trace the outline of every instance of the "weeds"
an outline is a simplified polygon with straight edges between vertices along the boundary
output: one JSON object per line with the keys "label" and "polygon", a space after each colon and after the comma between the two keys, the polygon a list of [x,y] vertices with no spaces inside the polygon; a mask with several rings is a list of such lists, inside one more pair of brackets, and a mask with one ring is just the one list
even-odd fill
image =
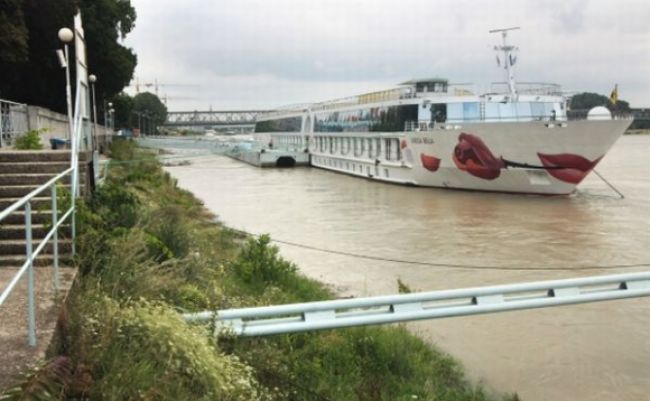
{"label": "weeds", "polygon": [[162,170],[152,154],[139,150],[129,141],[117,141],[110,150],[116,163],[105,183],[94,195],[88,206],[80,205],[77,213],[79,230],[77,263],[81,273],[70,299],[66,317],[60,324],[64,333],[60,351],[70,361],[73,372],[71,385],[63,387],[61,399],[92,400],[324,400],[490,400],[480,388],[467,383],[459,366],[450,357],[427,345],[400,327],[378,328],[361,328],[250,339],[227,337],[214,338],[208,326],[190,326],[183,322],[177,312],[329,299],[333,296],[322,284],[300,275],[296,266],[283,258],[268,236],[249,238],[212,222],[213,218],[189,192],[177,188],[175,180]]}
{"label": "weeds", "polygon": [[41,129],[31,130],[16,138],[14,145],[15,149],[20,150],[40,150],[44,148],[40,141],[40,135],[48,130],[46,127]]}

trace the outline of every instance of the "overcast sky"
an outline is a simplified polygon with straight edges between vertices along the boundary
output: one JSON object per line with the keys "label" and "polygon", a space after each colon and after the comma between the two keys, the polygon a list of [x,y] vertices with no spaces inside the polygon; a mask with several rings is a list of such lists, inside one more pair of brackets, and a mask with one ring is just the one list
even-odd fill
{"label": "overcast sky", "polygon": [[503,71],[497,68],[492,45],[500,43],[501,37],[488,33],[489,29],[520,26],[522,30],[511,32],[510,41],[520,47],[516,76],[520,82],[558,82],[566,90],[579,92],[586,91],[609,94],[615,83],[619,83],[619,98],[630,101],[634,107],[650,106],[650,1],[644,0],[326,0],[131,0],[138,14],[135,29],[124,42],[138,54],[136,75],[141,83],[159,81],[159,96],[167,95],[169,110],[267,109],[288,104],[326,100],[389,87],[406,80],[419,77],[446,77],[452,82],[471,82],[482,85],[504,80]]}

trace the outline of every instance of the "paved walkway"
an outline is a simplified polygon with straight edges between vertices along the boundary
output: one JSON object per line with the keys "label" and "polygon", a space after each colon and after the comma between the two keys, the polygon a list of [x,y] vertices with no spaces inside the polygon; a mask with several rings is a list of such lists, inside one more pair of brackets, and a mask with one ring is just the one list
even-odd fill
{"label": "paved walkway", "polygon": [[[27,368],[39,364],[43,359],[52,338],[61,309],[62,301],[67,295],[76,274],[76,269],[67,267],[60,267],[61,289],[57,294],[53,287],[53,268],[49,266],[35,267],[35,287],[37,346],[33,348],[28,346],[27,341],[27,277],[25,273],[5,303],[0,308],[0,392],[14,383],[17,376]],[[10,267],[0,267],[0,290],[5,288],[18,269]]]}

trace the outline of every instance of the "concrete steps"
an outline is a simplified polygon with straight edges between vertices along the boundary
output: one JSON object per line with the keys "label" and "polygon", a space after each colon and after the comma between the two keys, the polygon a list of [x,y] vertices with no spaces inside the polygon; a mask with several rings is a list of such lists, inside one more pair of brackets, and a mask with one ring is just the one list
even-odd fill
{"label": "concrete steps", "polygon": [[[21,198],[33,191],[37,189],[42,183],[40,184],[24,185],[20,185],[0,186],[0,198]],[[70,191],[70,185],[60,185],[56,188],[58,193],[61,188],[65,188],[65,190]],[[50,190],[46,190],[40,193],[41,196],[50,196],[51,192]]]}
{"label": "concrete steps", "polygon": [[70,163],[65,161],[61,162],[56,161],[54,162],[38,162],[26,163],[4,162],[0,162],[0,172],[10,171],[15,174],[26,174],[43,173],[58,174],[70,167]]}
{"label": "concrete steps", "polygon": [[[52,214],[51,210],[32,210],[32,224],[44,224],[51,223],[52,218]],[[2,225],[11,224],[11,225],[18,224],[24,224],[25,220],[25,215],[23,210],[20,210],[13,213],[3,220],[0,224]]]}
{"label": "concrete steps", "polygon": [[[0,255],[0,271],[4,268],[18,268],[22,266],[26,260],[26,256],[24,255]],[[39,255],[33,262],[33,266],[53,266],[54,260],[53,255]],[[69,256],[59,256],[59,266],[72,266],[72,261]]]}
{"label": "concrete steps", "polygon": [[[27,333],[26,320],[27,306],[27,280],[23,277],[0,309],[0,384],[0,391],[13,380],[17,373],[43,357],[52,337],[61,305],[75,277],[76,269],[72,267],[70,228],[64,225],[59,230],[58,244],[61,288],[56,292],[53,287],[53,241],[49,241],[34,262],[37,348],[28,347],[26,339]],[[0,153],[0,210],[3,210],[35,189],[70,167],[70,151],[6,151],[2,149]],[[6,286],[26,260],[25,219],[24,207],[0,221],[0,291]],[[33,250],[41,243],[50,227],[52,218],[50,190],[46,189],[32,200],[32,222]],[[80,155],[79,172],[81,194],[89,186],[88,167],[89,153]],[[70,179],[66,178],[57,185],[69,186]]]}
{"label": "concrete steps", "polygon": [[[48,192],[44,196],[40,196],[32,198],[30,202],[32,211],[37,210],[42,210],[51,208],[51,199]],[[10,198],[0,198],[0,210],[4,210],[21,199],[22,197],[15,197]]]}
{"label": "concrete steps", "polygon": [[70,150],[62,150],[44,151],[36,150],[34,151],[15,151],[11,152],[7,151],[0,152],[0,163],[5,163],[10,162],[14,163],[51,162],[70,162]]}
{"label": "concrete steps", "polygon": [[[0,255],[11,255],[16,256],[21,255],[25,255],[26,251],[26,240],[8,239],[10,240],[0,240]],[[59,239],[59,254],[65,254],[71,252],[71,239]],[[52,254],[53,245],[51,240],[42,251],[46,254]],[[40,239],[33,239],[33,250],[37,247],[40,242]]]}
{"label": "concrete steps", "polygon": [[[21,239],[25,238],[25,228],[23,224],[14,224],[10,225],[4,224],[0,226],[0,240],[7,239]],[[48,231],[49,227],[43,224],[32,224],[32,234],[33,238],[44,238]]]}
{"label": "concrete steps", "polygon": [[27,174],[23,173],[17,174],[0,172],[0,186],[4,187],[7,186],[19,186],[32,185],[39,186],[45,183],[56,176],[58,174],[48,173],[37,173]]}
{"label": "concrete steps", "polygon": [[[4,210],[43,184],[70,167],[70,151],[65,149],[60,151],[0,151],[0,210]],[[25,217],[24,206],[17,211],[13,213],[0,222],[0,267],[21,266],[25,259]],[[49,230],[52,218],[51,206],[51,192],[48,188],[31,200],[32,216],[32,236],[34,249],[45,236]],[[59,231],[59,254],[62,258],[71,251],[70,232],[69,227],[62,227]],[[83,194],[87,179],[86,168],[88,164],[85,160],[90,160],[90,152],[80,154],[80,189]],[[45,246],[36,263],[52,264],[52,252],[53,246],[51,242]],[[69,191],[70,178],[58,183],[64,187],[57,193],[62,194],[64,188]]]}

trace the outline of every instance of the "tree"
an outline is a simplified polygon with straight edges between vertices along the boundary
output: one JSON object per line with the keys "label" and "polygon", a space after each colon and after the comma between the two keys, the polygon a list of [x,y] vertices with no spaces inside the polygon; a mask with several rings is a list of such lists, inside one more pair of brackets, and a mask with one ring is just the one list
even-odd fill
{"label": "tree", "polygon": [[148,127],[154,127],[146,130],[149,132],[157,131],[157,127],[166,121],[167,109],[157,96],[149,92],[142,92],[133,97],[133,111],[140,119],[140,124],[138,128],[143,128],[142,120],[143,118]]}
{"label": "tree", "polygon": [[115,112],[114,116],[115,120],[115,126],[117,129],[122,128],[133,128],[133,117],[132,113],[133,109],[133,98],[125,93],[120,93],[114,97],[112,101]]}
{"label": "tree", "polygon": [[76,7],[73,0],[50,1],[46,0],[21,0],[23,20],[27,35],[26,57],[18,58],[11,60],[0,60],[0,95],[11,100],[32,104],[41,105],[62,112],[66,111],[65,90],[65,77],[56,57],[55,50],[61,47],[57,35],[59,29],[64,26],[71,26]]}
{"label": "tree", "polygon": [[585,92],[573,96],[570,101],[570,108],[574,111],[587,111],[594,107],[600,106],[604,106],[608,108],[612,111],[621,112],[630,112],[630,107],[628,102],[623,100],[619,100],[613,105],[609,97],[600,94]]}
{"label": "tree", "polygon": [[[84,27],[90,71],[98,77],[96,88],[98,99],[111,99],[118,95],[131,80],[137,63],[137,57],[131,49],[125,47],[119,43],[119,39],[125,37],[135,26],[136,13],[129,0],[80,0],[80,6]],[[103,115],[103,102],[98,102],[99,109],[98,113]]]}
{"label": "tree", "polygon": [[28,34],[21,5],[22,5],[22,0],[0,0],[0,62],[16,63],[26,61],[28,54],[28,47],[27,42],[28,38]]}
{"label": "tree", "polygon": [[[0,0],[0,76],[0,96],[16,101],[47,107],[62,113],[66,112],[65,89],[65,75],[56,58],[55,50],[63,47],[56,36],[61,27],[72,27],[74,14],[80,9],[84,26],[89,71],[99,77],[96,85],[99,115],[103,115],[103,99],[110,99],[120,92],[131,79],[138,59],[132,50],[121,45],[117,40],[133,30],[136,14],[129,0]],[[14,52],[5,52],[5,46],[11,47]],[[75,57],[72,45],[70,58]],[[6,24],[4,19],[9,19],[12,24]]]}

